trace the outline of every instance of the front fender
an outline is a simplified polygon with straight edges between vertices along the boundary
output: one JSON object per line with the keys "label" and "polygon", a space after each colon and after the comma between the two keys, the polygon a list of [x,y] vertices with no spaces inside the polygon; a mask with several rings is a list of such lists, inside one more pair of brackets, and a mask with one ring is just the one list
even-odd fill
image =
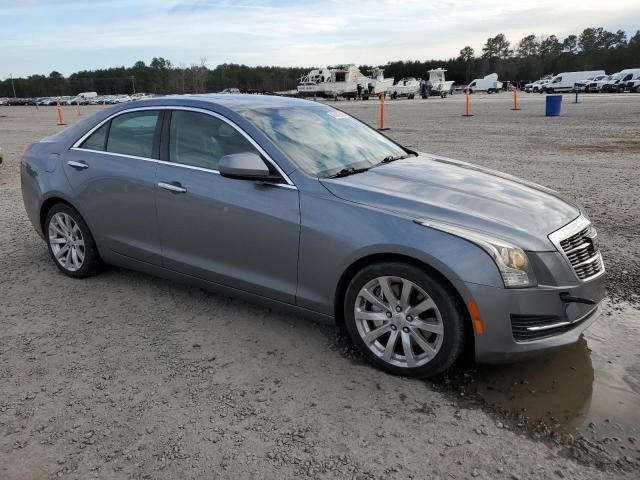
{"label": "front fender", "polygon": [[[425,263],[443,275],[454,285],[470,283],[503,288],[502,280],[496,265],[486,252],[471,242],[441,231],[415,224],[413,220],[388,212],[342,200],[336,197],[312,196],[301,194],[301,223],[297,301],[298,305],[329,315],[335,312],[334,299],[341,277],[351,265],[366,258],[383,254],[402,255]],[[331,217],[326,216],[326,212],[332,212]],[[460,292],[464,298],[469,297]]]}

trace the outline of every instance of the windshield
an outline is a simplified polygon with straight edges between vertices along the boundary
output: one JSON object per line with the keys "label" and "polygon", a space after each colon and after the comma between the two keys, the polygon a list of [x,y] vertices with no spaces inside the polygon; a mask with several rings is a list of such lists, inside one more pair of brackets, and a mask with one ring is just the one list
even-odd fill
{"label": "windshield", "polygon": [[623,74],[619,73],[614,75],[613,74],[612,80],[618,80],[622,78],[623,76]]}
{"label": "windshield", "polygon": [[359,169],[373,167],[386,158],[406,155],[406,151],[373,129],[345,113],[325,105],[314,106],[272,107],[246,110],[239,113],[259,129],[271,140],[304,172],[315,177],[327,177],[349,168]]}

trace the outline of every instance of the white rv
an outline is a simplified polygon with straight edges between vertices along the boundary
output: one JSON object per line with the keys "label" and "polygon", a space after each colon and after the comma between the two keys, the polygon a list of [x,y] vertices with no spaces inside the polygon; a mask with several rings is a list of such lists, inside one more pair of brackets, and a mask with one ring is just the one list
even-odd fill
{"label": "white rv", "polygon": [[479,92],[496,93],[502,88],[502,82],[498,81],[498,76],[495,72],[480,79],[475,79],[464,89],[469,93]]}
{"label": "white rv", "polygon": [[544,87],[544,93],[552,93],[569,92],[573,90],[576,82],[578,82],[590,77],[594,77],[605,74],[604,70],[599,70],[595,71],[562,72],[553,77]]}

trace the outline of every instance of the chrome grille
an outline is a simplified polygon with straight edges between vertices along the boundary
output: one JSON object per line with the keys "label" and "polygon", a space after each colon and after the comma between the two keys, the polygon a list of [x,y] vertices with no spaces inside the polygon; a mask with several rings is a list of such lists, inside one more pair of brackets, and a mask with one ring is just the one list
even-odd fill
{"label": "chrome grille", "polygon": [[559,241],[559,244],[565,256],[573,268],[578,278],[582,280],[586,280],[599,274],[603,271],[604,267],[601,255],[595,244],[596,231],[590,224],[575,233]]}

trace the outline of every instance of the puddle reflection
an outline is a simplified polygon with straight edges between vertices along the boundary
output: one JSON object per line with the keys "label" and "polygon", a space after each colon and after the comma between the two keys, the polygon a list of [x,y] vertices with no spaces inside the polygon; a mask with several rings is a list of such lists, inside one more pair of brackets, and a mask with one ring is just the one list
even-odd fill
{"label": "puddle reflection", "polygon": [[489,406],[527,419],[528,424],[543,423],[555,431],[587,433],[591,436],[636,439],[640,430],[640,311],[628,305],[606,304],[603,315],[585,334],[578,342],[545,356],[510,365],[498,366],[479,366],[473,381],[476,392]]}
{"label": "puddle reflection", "polygon": [[489,405],[503,409],[513,414],[522,414],[534,422],[543,421],[551,427],[573,427],[576,419],[582,418],[589,409],[593,391],[594,372],[586,340],[582,338],[577,343],[545,356],[510,365],[498,366],[482,366],[478,371],[476,379],[478,392]]}

